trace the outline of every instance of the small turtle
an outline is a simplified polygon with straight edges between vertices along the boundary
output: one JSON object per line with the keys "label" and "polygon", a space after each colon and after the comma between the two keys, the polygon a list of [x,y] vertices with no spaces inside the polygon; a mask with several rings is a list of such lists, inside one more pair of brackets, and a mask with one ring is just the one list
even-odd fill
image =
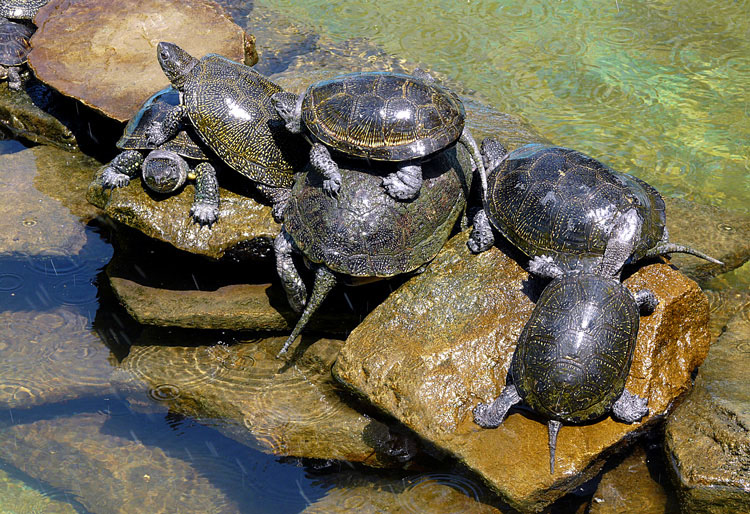
{"label": "small turtle", "polygon": [[0,5],[0,17],[16,20],[26,20],[31,21],[39,9],[43,6],[47,4],[50,0],[4,0]]}
{"label": "small turtle", "polygon": [[688,253],[715,263],[722,263],[692,248],[669,242],[666,225],[665,204],[660,194],[651,186],[638,178],[614,170],[576,150],[531,143],[508,154],[499,142],[488,138],[482,142],[482,151],[490,171],[483,209],[474,217],[474,228],[467,244],[473,252],[480,253],[494,244],[492,225],[509,241],[530,257],[550,256],[559,266],[570,270],[597,271],[606,276],[612,276],[625,264],[649,257],[676,252]]}
{"label": "small turtle", "polygon": [[[195,198],[190,212],[196,222],[202,225],[210,225],[217,220],[219,212],[219,191],[214,167],[208,162],[209,158],[203,149],[200,141],[190,128],[181,131],[157,149],[147,138],[147,130],[153,122],[157,122],[167,116],[175,106],[179,105],[179,92],[170,86],[151,96],[128,124],[116,146],[123,151],[104,168],[101,175],[102,185],[109,188],[123,187],[141,170],[145,184],[154,191],[161,193],[172,193],[181,187],[188,178],[196,180]],[[200,161],[192,172],[183,157],[195,161]]]}
{"label": "small turtle", "polygon": [[3,18],[0,18],[0,79],[7,79],[9,88],[16,91],[21,89],[23,84],[20,73],[22,65],[26,63],[28,54],[31,49],[29,40],[35,29],[26,23],[20,23]]}
{"label": "small turtle", "polygon": [[327,193],[337,194],[341,180],[336,162],[332,159],[329,148],[344,155],[374,161],[394,162],[399,169],[389,172],[382,183],[389,195],[398,200],[411,200],[419,194],[422,181],[421,163],[459,141],[469,150],[477,167],[483,168],[482,160],[476,143],[464,125],[465,112],[462,102],[455,93],[436,84],[428,74],[420,71],[413,76],[397,73],[370,72],[348,74],[313,84],[300,97],[288,92],[273,94],[273,101],[289,132],[300,133],[305,126],[312,142],[310,161],[316,170],[325,177],[323,187]]}
{"label": "small turtle", "polygon": [[549,420],[550,473],[554,473],[556,440],[562,423],[582,423],[602,417],[611,411],[616,419],[629,423],[637,421],[648,413],[647,400],[632,393],[625,388],[635,348],[639,324],[639,308],[650,312],[659,304],[656,297],[650,290],[642,290],[633,295],[616,277],[577,271],[565,272],[548,258],[533,261],[533,272],[555,278],[544,290],[521,334],[513,356],[509,373],[512,383],[504,388],[498,398],[488,404],[480,404],[473,410],[475,422],[484,428],[494,428],[500,425],[511,406],[522,401]]}
{"label": "small turtle", "polygon": [[271,102],[271,96],[283,90],[249,67],[215,54],[209,54],[198,60],[175,44],[160,42],[157,50],[158,60],[166,76],[181,94],[181,102],[164,119],[153,122],[147,131],[149,143],[162,145],[179,131],[183,121],[189,121],[201,139],[228,166],[253,181],[261,193],[273,203],[273,218],[280,220],[294,180],[294,172],[304,164],[300,156],[304,140],[286,134],[282,121]]}
{"label": "small turtle", "polygon": [[[465,209],[471,176],[471,158],[465,149],[457,146],[442,153],[424,164],[422,193],[412,202],[397,201],[382,190],[379,170],[363,166],[361,161],[344,160],[340,169],[342,189],[335,198],[321,188],[322,177],[309,164],[295,183],[280,233],[275,242],[277,270],[291,306],[302,315],[279,353],[284,354],[341,276],[351,277],[355,282],[419,271],[434,258],[445,242]],[[312,294],[307,302],[306,288],[295,266],[292,256],[295,250],[301,253],[316,271]]]}

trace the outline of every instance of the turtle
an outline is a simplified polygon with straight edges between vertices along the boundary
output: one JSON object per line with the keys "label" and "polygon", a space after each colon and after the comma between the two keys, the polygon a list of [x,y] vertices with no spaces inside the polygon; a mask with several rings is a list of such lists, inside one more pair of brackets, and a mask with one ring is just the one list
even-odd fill
{"label": "turtle", "polygon": [[181,102],[161,120],[154,120],[147,130],[147,138],[150,144],[160,145],[174,136],[186,121],[191,125],[204,143],[228,166],[254,182],[256,187],[273,205],[273,217],[280,222],[294,179],[294,173],[302,168],[305,143],[302,138],[291,136],[285,131],[282,121],[271,102],[271,96],[283,89],[249,67],[216,54],[209,54],[198,60],[173,43],[161,42],[157,46],[157,56],[163,71],[174,87],[180,92]]}
{"label": "turtle", "polygon": [[[274,243],[277,271],[291,307],[302,314],[278,355],[285,353],[330,291],[342,278],[354,285],[376,279],[392,277],[401,274],[421,272],[440,250],[464,212],[472,177],[472,164],[470,155],[463,147],[455,146],[424,163],[422,193],[412,202],[397,201],[381,188],[382,172],[375,163],[368,166],[360,160],[342,159],[340,171],[342,187],[338,195],[333,196],[323,191],[321,183],[323,179],[312,164],[308,164],[295,182],[280,233]],[[293,260],[294,252],[300,253],[314,270],[315,276],[312,292],[308,301],[307,291]]]}
{"label": "turtle", "polygon": [[0,17],[16,20],[26,20],[31,21],[39,9],[43,6],[47,4],[50,0],[4,0],[0,5]]}
{"label": "turtle", "polygon": [[329,149],[343,156],[394,163],[381,183],[389,195],[401,201],[413,200],[419,193],[423,178],[420,164],[460,141],[470,151],[476,167],[482,168],[483,164],[477,145],[464,123],[465,111],[462,102],[455,93],[437,84],[429,74],[419,70],[413,75],[388,72],[361,72],[347,74],[312,84],[304,93],[298,96],[288,92],[275,93],[272,99],[288,130],[296,134],[304,131],[311,142],[310,161],[315,169],[325,177],[322,185],[327,193],[336,194],[340,188],[341,175]]}
{"label": "turtle", "polygon": [[578,270],[564,270],[548,258],[534,261],[533,272],[553,279],[542,293],[518,340],[509,371],[510,381],[492,403],[480,403],[473,411],[474,421],[485,429],[500,426],[509,408],[521,401],[548,419],[550,458],[550,473],[554,473],[557,435],[563,423],[586,423],[611,413],[616,419],[629,423],[636,422],[648,413],[647,400],[629,391],[625,387],[634,353],[639,326],[639,311],[650,314],[658,304],[657,296],[646,288],[633,294],[620,282],[617,275],[606,275]]}
{"label": "turtle", "polygon": [[[180,131],[172,138],[157,148],[147,140],[147,130],[153,121],[158,121],[168,115],[179,102],[179,92],[170,85],[151,96],[143,105],[137,114],[130,120],[116,146],[124,151],[114,158],[103,170],[101,174],[102,185],[107,188],[124,187],[141,169],[144,182],[150,189],[159,193],[172,193],[181,187],[188,178],[196,180],[195,198],[190,212],[195,222],[204,225],[211,225],[218,219],[219,209],[219,195],[216,172],[202,143],[190,127]],[[199,162],[192,172],[184,158]]]}
{"label": "turtle", "polygon": [[21,67],[27,60],[27,56],[31,49],[29,40],[34,31],[33,27],[25,23],[20,23],[4,18],[0,18],[0,79],[7,79],[9,88],[17,91],[21,89],[23,84],[20,73]]}
{"label": "turtle", "polygon": [[669,241],[664,201],[658,191],[646,182],[628,174],[616,171],[582,152],[557,146],[536,143],[523,146],[509,153],[496,139],[488,138],[482,142],[482,153],[490,170],[483,208],[474,216],[474,227],[467,243],[472,253],[482,252],[494,244],[493,227],[515,246],[531,258],[550,257],[560,266],[569,270],[597,271],[609,277],[626,265],[644,258],[676,252],[688,253],[715,263],[721,262],[699,251]]}

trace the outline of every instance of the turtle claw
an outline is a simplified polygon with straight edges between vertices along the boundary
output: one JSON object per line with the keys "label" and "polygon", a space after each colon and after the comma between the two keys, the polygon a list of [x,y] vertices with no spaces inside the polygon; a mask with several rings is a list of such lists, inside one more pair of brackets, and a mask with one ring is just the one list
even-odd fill
{"label": "turtle claw", "polygon": [[148,145],[158,146],[162,144],[167,141],[168,137],[163,131],[162,124],[158,122],[153,122],[146,130],[146,137]]}
{"label": "turtle claw", "polygon": [[190,211],[194,221],[195,222],[202,226],[210,226],[217,221],[219,214],[219,209],[214,205],[206,203],[198,203],[193,205]]}
{"label": "turtle claw", "polygon": [[323,189],[328,195],[332,196],[336,196],[340,189],[341,185],[341,181],[340,176],[336,177],[333,177],[329,179],[324,180],[322,185]]}
{"label": "turtle claw", "polygon": [[129,184],[130,178],[128,175],[115,171],[112,167],[107,167],[102,173],[101,180],[104,188],[112,189],[126,186]]}
{"label": "turtle claw", "polygon": [[405,201],[414,199],[420,190],[413,190],[401,181],[398,178],[394,173],[383,179],[382,184],[388,195],[397,200]]}
{"label": "turtle claw", "polygon": [[496,428],[502,423],[505,412],[502,412],[500,416],[496,409],[492,409],[492,404],[480,403],[473,409],[473,419],[476,424],[484,428]]}

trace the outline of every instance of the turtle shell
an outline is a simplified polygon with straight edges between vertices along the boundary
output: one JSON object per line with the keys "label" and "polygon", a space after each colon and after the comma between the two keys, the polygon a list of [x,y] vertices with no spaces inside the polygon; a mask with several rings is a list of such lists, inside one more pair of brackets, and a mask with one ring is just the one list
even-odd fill
{"label": "turtle shell", "polygon": [[604,415],[622,393],[631,366],[639,325],[639,311],[633,296],[618,280],[593,274],[573,272],[553,280],[543,292],[519,339],[511,365],[513,383],[526,403],[536,411],[550,418],[566,422],[584,422]]}
{"label": "turtle shell", "polygon": [[[170,86],[153,95],[146,101],[138,112],[128,123],[121,137],[116,144],[117,148],[124,150],[148,150],[158,148],[154,145],[149,143],[146,132],[150,124],[155,121],[161,121],[175,106],[179,105],[179,93],[174,87]],[[182,130],[173,138],[158,147],[173,152],[184,157],[199,160],[205,160],[209,159],[202,149],[202,144],[192,129],[188,130]]]}
{"label": "turtle shell", "polygon": [[538,144],[532,144],[516,149],[496,168],[489,172],[486,210],[492,224],[513,244],[529,256],[549,255],[562,267],[592,271],[601,261],[612,229],[617,217],[632,208],[636,209],[643,222],[640,236],[630,260],[635,261],[641,258],[662,239],[666,222],[665,205],[661,196],[652,186],[633,176],[615,171],[596,160],[576,150]]}
{"label": "turtle shell", "polygon": [[48,3],[49,0],[8,0],[0,3],[0,16],[6,18],[27,20],[31,20],[40,8]]}
{"label": "turtle shell", "polygon": [[15,66],[23,64],[27,60],[27,56],[31,49],[29,40],[34,31],[32,27],[22,23],[17,23],[0,17],[0,64],[7,66]]}
{"label": "turtle shell", "polygon": [[396,201],[383,191],[381,170],[359,166],[360,161],[339,163],[343,186],[335,198],[323,192],[320,175],[308,166],[295,183],[284,219],[284,226],[298,248],[310,261],[325,265],[334,271],[356,277],[388,277],[412,271],[433,259],[449,236],[466,205],[466,198],[470,185],[471,160],[467,151],[459,145],[440,154],[423,165],[424,182],[419,196],[411,202]]}
{"label": "turtle shell", "polygon": [[302,121],[314,137],[331,148],[356,157],[384,161],[400,161],[423,158],[455,143],[463,132],[465,113],[462,102],[452,91],[405,74],[371,72],[349,74],[316,83],[308,88],[302,104]]}
{"label": "turtle shell", "polygon": [[271,102],[271,96],[283,89],[249,67],[215,54],[209,54],[198,61],[189,74],[184,84],[183,103],[187,108],[190,119],[200,137],[227,165],[253,181],[273,187],[291,187],[294,170],[300,168],[307,153],[299,150],[305,145],[301,137],[289,134]]}

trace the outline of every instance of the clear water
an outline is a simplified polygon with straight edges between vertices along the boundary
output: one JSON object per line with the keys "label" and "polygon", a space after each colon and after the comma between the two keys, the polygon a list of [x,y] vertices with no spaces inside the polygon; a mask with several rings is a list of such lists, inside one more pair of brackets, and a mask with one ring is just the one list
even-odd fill
{"label": "clear water", "polygon": [[[365,36],[392,53],[444,74],[474,90],[500,111],[520,113],[552,141],[584,151],[619,169],[643,177],[668,195],[681,196],[703,203],[750,211],[750,197],[750,1],[588,1],[396,0],[331,2],[320,0],[261,0],[254,4],[275,9],[335,41]],[[209,423],[176,416],[157,406],[143,413],[116,396],[85,397],[46,406],[0,411],[0,432],[16,425],[84,413],[108,416],[107,431],[137,439],[189,462],[246,512],[298,512],[333,488],[334,480],[322,480],[310,469],[262,453],[220,435]],[[114,354],[123,350],[122,311],[101,283],[107,282],[102,270],[113,252],[106,227],[94,224],[85,227],[86,244],[76,256],[36,256],[0,255],[0,312],[55,313],[62,309],[81,318],[84,332],[98,334],[111,343]],[[0,470],[14,481],[42,493],[44,497],[68,502],[75,511],[86,512],[75,491],[56,489],[8,464],[0,464]],[[750,272],[747,266],[712,282],[711,287],[750,290]],[[444,481],[481,495],[480,486],[447,470]],[[25,148],[16,141],[1,141],[0,153],[16,153]],[[31,504],[7,512],[53,512]],[[419,483],[427,474],[409,473],[404,483]],[[12,499],[0,490],[0,513]],[[252,13],[250,2],[238,8]]]}

